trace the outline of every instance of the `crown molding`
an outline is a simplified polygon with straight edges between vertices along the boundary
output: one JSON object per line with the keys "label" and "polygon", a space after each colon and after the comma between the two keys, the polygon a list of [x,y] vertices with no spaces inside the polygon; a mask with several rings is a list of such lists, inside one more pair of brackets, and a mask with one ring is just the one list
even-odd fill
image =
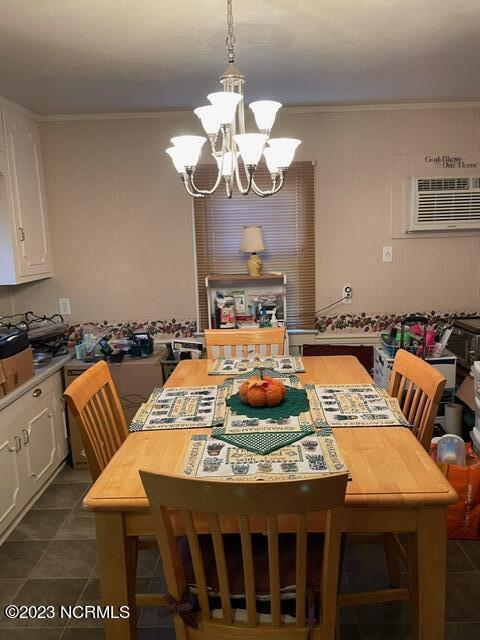
{"label": "crown molding", "polygon": [[[351,112],[388,111],[420,110],[480,109],[480,101],[466,101],[462,102],[403,103],[362,104],[330,105],[285,106],[282,111],[292,114],[340,113]],[[78,121],[148,119],[171,119],[192,113],[190,108],[175,109],[171,110],[146,112],[125,112],[82,114],[64,114],[42,115],[36,114],[28,109],[0,96],[0,105],[16,111],[40,123]]]}
{"label": "crown molding", "polygon": [[4,97],[0,96],[0,107],[5,107],[15,111],[25,116],[38,121],[39,116],[26,108],[11,101]]}
{"label": "crown molding", "polygon": [[[300,106],[284,106],[283,111],[287,113],[302,114],[355,112],[382,111],[428,110],[476,109],[480,109],[480,101],[469,101],[471,102],[397,103],[354,105],[322,105]],[[84,121],[101,120],[157,119],[164,119],[177,118],[192,112],[190,108],[173,110],[146,112],[140,112],[85,114],[32,115],[39,123],[46,122]]]}
{"label": "crown molding", "polygon": [[125,112],[90,114],[69,114],[47,115],[36,115],[36,119],[39,123],[46,122],[82,121],[105,120],[118,120],[141,119],[168,119],[175,118],[192,113],[192,109],[177,109],[177,110],[146,112]]}
{"label": "crown molding", "polygon": [[368,104],[326,105],[296,106],[284,107],[284,110],[293,113],[302,113],[306,114],[317,113],[344,112],[379,111],[427,110],[476,109],[480,109],[480,101],[471,101],[467,102],[443,102],[421,103],[390,103]]}

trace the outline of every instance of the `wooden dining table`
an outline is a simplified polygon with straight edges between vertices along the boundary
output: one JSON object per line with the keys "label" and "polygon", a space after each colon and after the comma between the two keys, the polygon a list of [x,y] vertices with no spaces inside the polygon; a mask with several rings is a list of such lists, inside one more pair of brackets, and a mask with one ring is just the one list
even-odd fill
{"label": "wooden dining table", "polygon": [[[444,640],[446,560],[446,508],[457,500],[456,493],[408,428],[390,426],[338,428],[334,430],[336,441],[351,474],[346,493],[343,528],[345,532],[369,533],[386,532],[407,534],[412,590],[411,601],[414,613],[414,637],[420,640]],[[135,611],[135,540],[137,536],[153,535],[153,529],[148,503],[138,471],[143,469],[164,474],[180,475],[191,434],[208,434],[210,429],[195,429],[140,431],[129,435],[85,497],[84,506],[95,514],[99,571],[103,604],[116,608],[129,604],[131,613]],[[305,372],[297,374],[301,382],[317,384],[372,383],[371,377],[354,356],[314,356],[303,358]],[[166,383],[166,387],[200,386],[222,383],[225,377],[207,375],[213,360],[187,360],[179,363]],[[128,619],[112,619],[104,621],[107,640],[134,640],[136,632],[135,614]],[[309,514],[309,531],[322,531],[325,524],[322,514]],[[287,514],[279,522],[279,531],[294,531],[295,524]],[[236,522],[226,517],[222,519],[222,531],[236,532]],[[261,517],[251,523],[252,531],[263,531],[265,524]],[[178,536],[182,533],[181,526],[172,513]],[[202,532],[202,517],[199,513],[196,527]]]}

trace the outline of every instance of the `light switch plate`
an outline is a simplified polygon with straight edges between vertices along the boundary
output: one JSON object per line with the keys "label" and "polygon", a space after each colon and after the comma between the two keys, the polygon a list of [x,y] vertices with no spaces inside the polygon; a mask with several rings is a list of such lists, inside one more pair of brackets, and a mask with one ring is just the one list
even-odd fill
{"label": "light switch plate", "polygon": [[65,315],[71,315],[71,310],[70,299],[68,298],[59,298],[58,300],[58,304],[59,312],[62,316]]}
{"label": "light switch plate", "polygon": [[391,246],[383,246],[383,262],[392,262],[393,260],[393,247]]}

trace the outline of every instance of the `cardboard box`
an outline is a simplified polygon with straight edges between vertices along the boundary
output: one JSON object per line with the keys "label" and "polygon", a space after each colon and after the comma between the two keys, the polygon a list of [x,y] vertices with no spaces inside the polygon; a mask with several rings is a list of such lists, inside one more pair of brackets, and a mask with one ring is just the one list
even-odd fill
{"label": "cardboard box", "polygon": [[33,377],[34,373],[34,367],[32,349],[29,347],[13,356],[0,360],[0,397],[5,395],[13,390]]}
{"label": "cardboard box", "polygon": [[472,411],[476,411],[475,394],[475,384],[473,375],[468,375],[463,381],[457,390],[456,397],[464,402]]}
{"label": "cardboard box", "polygon": [[[117,390],[127,423],[130,423],[140,405],[147,400],[154,388],[163,386],[163,379],[161,362],[162,356],[155,354],[148,358],[127,358],[121,363],[109,363],[109,368],[115,386]],[[88,467],[80,434],[78,430],[74,416],[68,410],[68,421],[73,468],[80,469]],[[94,364],[76,360],[70,360],[64,367],[64,378],[66,387]]]}

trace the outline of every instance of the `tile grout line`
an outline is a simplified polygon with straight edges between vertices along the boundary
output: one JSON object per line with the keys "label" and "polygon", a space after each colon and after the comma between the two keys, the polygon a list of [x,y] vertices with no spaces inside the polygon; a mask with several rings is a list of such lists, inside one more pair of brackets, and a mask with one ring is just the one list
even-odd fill
{"label": "tile grout line", "polygon": [[[30,572],[26,578],[25,582],[26,582],[30,579],[32,574],[34,570],[38,565],[44,557],[48,550],[51,546],[54,540],[54,538],[52,538],[49,542],[48,546],[47,546],[42,554],[38,560],[31,569]],[[67,515],[65,520],[70,516],[73,510],[73,509],[74,508],[70,509],[70,513]]]}
{"label": "tile grout line", "polygon": [[462,541],[457,541],[459,546],[463,553],[466,557],[473,569],[473,570],[477,571],[477,568],[472,561],[467,551],[463,548]]}

